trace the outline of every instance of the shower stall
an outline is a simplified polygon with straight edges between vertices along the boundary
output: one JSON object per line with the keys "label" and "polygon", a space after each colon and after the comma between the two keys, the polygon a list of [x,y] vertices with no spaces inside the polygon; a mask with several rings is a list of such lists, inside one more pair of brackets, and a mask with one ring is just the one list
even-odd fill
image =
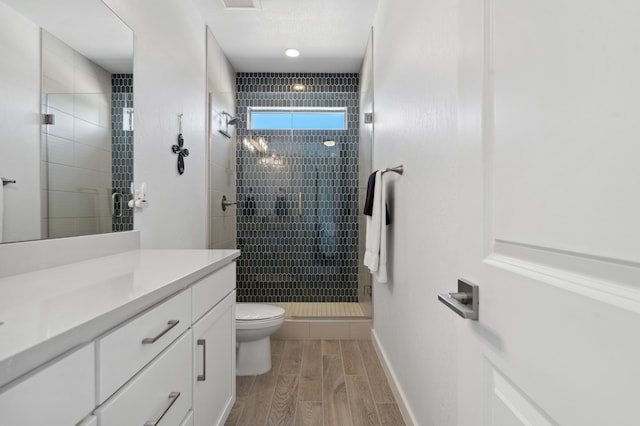
{"label": "shower stall", "polygon": [[[335,318],[365,318],[371,316],[370,275],[362,273],[361,260],[363,245],[360,219],[361,187],[359,117],[359,74],[316,74],[238,73],[234,111],[217,121],[235,145],[236,209],[236,243],[242,254],[237,264],[237,302],[256,302],[275,303],[284,307],[289,318],[330,317]],[[228,127],[233,119],[233,133]]]}

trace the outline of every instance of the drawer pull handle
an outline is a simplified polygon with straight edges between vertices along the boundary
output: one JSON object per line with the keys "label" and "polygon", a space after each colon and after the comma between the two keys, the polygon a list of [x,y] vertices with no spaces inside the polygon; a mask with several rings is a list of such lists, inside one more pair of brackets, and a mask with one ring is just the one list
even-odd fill
{"label": "drawer pull handle", "polygon": [[171,320],[166,324],[168,325],[166,329],[156,336],[152,338],[148,337],[142,340],[142,344],[152,344],[154,343],[173,328],[179,323],[179,320]]}
{"label": "drawer pull handle", "polygon": [[145,426],[157,426],[165,415],[170,410],[172,406],[177,400],[180,395],[180,392],[171,392],[168,397],[169,401],[168,405],[156,420],[147,421],[144,425]]}
{"label": "drawer pull handle", "polygon": [[197,377],[197,381],[206,381],[206,340],[204,339],[198,339],[196,344],[203,347],[203,365],[202,374],[198,375]]}

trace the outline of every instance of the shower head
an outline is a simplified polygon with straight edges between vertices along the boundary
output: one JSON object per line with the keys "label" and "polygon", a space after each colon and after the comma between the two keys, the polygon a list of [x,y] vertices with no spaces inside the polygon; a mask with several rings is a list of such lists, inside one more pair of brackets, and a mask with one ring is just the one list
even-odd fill
{"label": "shower head", "polygon": [[221,114],[225,116],[226,122],[225,120],[226,126],[232,125],[236,125],[238,123],[239,119],[238,117],[234,117],[230,114],[224,111],[222,111]]}
{"label": "shower head", "polygon": [[224,131],[223,129],[219,129],[219,133],[226,137],[227,139],[231,139],[231,136],[229,132],[229,125],[234,125],[235,127],[239,121],[238,117],[234,117],[228,113],[224,111],[221,111],[220,115],[225,117],[224,126]]}

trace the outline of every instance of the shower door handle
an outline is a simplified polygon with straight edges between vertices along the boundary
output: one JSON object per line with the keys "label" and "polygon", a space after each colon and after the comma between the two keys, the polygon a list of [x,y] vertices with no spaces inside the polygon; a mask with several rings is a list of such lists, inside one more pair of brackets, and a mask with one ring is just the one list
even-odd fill
{"label": "shower door handle", "polygon": [[302,192],[300,191],[298,195],[298,214],[301,218],[303,215],[302,198]]}
{"label": "shower door handle", "polygon": [[[111,213],[112,217],[116,218],[120,218],[123,217],[123,196],[121,193],[117,192],[113,192],[111,200]],[[120,206],[117,209],[116,206]]]}

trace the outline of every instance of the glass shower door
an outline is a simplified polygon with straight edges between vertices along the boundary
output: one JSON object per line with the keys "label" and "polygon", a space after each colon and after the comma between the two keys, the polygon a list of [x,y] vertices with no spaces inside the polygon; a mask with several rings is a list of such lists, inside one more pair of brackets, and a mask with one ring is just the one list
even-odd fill
{"label": "glass shower door", "polygon": [[[358,169],[359,151],[357,121],[357,79],[351,92],[311,92],[305,93],[261,92],[260,78],[247,77],[248,86],[243,85],[244,77],[239,77],[236,113],[240,120],[236,150],[237,156],[238,225],[237,240],[242,255],[238,262],[238,301],[304,305],[309,310],[292,315],[303,317],[323,316],[342,317],[364,316],[359,304],[358,253],[359,249],[358,198],[359,188]],[[252,111],[258,111],[264,116],[282,114],[293,118],[296,114],[312,116],[316,113],[343,117],[343,127],[326,129],[314,127],[267,128],[252,122]],[[347,310],[346,305],[358,306],[357,313]]]}

